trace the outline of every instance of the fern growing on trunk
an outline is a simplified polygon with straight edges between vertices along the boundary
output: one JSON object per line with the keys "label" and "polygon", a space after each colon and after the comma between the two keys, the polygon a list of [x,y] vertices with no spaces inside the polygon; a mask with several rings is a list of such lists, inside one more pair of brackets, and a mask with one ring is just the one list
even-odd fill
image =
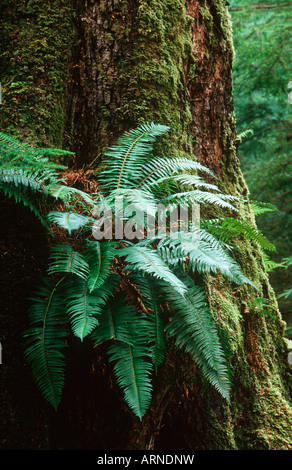
{"label": "fern growing on trunk", "polygon": [[[163,361],[169,338],[174,338],[176,345],[190,355],[198,363],[205,377],[225,399],[229,400],[231,386],[226,362],[216,326],[205,298],[204,290],[194,282],[194,274],[202,276],[207,272],[216,275],[218,270],[235,284],[254,283],[245,277],[240,267],[232,257],[232,247],[228,244],[230,237],[243,234],[266,249],[273,249],[272,245],[254,228],[229,216],[224,219],[202,220],[200,230],[195,225],[183,230],[180,219],[173,230],[168,214],[179,205],[189,208],[195,204],[210,204],[236,212],[236,204],[244,203],[233,196],[222,194],[217,185],[205,182],[197,173],[213,174],[197,162],[186,158],[160,158],[153,154],[155,140],[169,131],[168,127],[152,123],[143,125],[125,134],[105,152],[105,163],[97,178],[101,193],[90,195],[64,185],[56,177],[44,179],[44,173],[31,173],[23,168],[22,187],[44,192],[64,200],[74,194],[80,196],[92,213],[75,208],[73,204],[64,206],[64,212],[54,211],[48,214],[47,222],[68,230],[71,240],[75,233],[84,239],[83,249],[77,251],[70,242],[52,247],[47,278],[34,296],[30,312],[31,326],[24,334],[27,341],[26,357],[32,366],[37,385],[56,410],[61,400],[66,361],[63,351],[69,330],[82,341],[87,337],[96,345],[107,343],[109,361],[114,363],[114,371],[118,385],[123,392],[125,401],[136,416],[142,419],[150,404],[152,390],[151,379],[154,368],[157,373]],[[164,236],[157,230],[157,218],[152,236],[144,237],[149,225],[148,215],[154,218],[158,213],[164,221]],[[18,185],[20,174],[8,176],[2,169],[0,188],[9,187],[9,192]],[[114,227],[107,225],[112,214],[117,216]],[[101,227],[108,227],[108,231],[100,239]],[[127,225],[130,236],[125,236],[124,230]],[[137,223],[136,213],[143,214]],[[167,319],[163,312],[169,306]],[[96,227],[96,214],[101,216]],[[7,139],[8,146],[15,144]]]}
{"label": "fern growing on trunk", "polygon": [[4,133],[0,133],[0,191],[4,193],[7,197],[14,199],[16,203],[20,203],[28,207],[46,226],[46,222],[43,217],[39,208],[44,206],[45,200],[49,197],[56,199],[58,198],[70,205],[70,199],[72,194],[76,194],[88,202],[92,202],[91,198],[83,192],[73,188],[68,188],[60,176],[60,171],[66,169],[67,167],[56,162],[57,157],[71,155],[73,153],[67,150],[52,148],[35,148],[30,146],[26,143],[22,143]]}

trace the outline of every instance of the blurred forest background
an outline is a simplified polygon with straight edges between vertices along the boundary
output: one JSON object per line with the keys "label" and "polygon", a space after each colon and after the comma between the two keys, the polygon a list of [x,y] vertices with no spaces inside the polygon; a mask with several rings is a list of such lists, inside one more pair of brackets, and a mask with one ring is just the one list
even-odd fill
{"label": "blurred forest background", "polygon": [[257,217],[257,225],[276,247],[276,251],[266,254],[266,262],[272,284],[278,299],[281,313],[288,326],[287,336],[292,339],[292,175],[292,53],[292,2],[277,0],[268,2],[248,0],[231,0],[229,9],[232,19],[235,51],[236,55],[233,68],[234,98],[238,133],[241,137],[242,142],[239,146],[239,156],[243,172],[249,188],[251,199],[272,204],[276,207],[277,211],[266,212]]}

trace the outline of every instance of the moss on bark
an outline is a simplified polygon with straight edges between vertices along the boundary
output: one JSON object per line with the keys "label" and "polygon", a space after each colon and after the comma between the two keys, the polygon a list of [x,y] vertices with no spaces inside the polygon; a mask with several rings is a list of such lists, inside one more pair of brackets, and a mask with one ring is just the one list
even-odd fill
{"label": "moss on bark", "polygon": [[145,121],[153,121],[170,125],[172,129],[171,139],[165,139],[159,149],[162,154],[174,155],[185,152],[191,153],[191,142],[188,128],[191,118],[189,98],[187,94],[187,81],[195,69],[194,57],[192,53],[190,18],[186,13],[185,2],[181,0],[170,1],[166,0],[149,2],[141,1],[100,2],[98,6],[94,4],[87,8],[80,30],[84,38],[76,75],[78,102],[72,117],[75,131],[74,142],[82,161],[89,161],[103,150],[108,144],[125,130],[132,128]]}
{"label": "moss on bark", "polygon": [[1,7],[1,26],[0,30],[1,56],[1,76],[3,99],[0,111],[1,130],[6,133],[24,137],[30,144],[63,146],[64,127],[67,116],[69,67],[74,37],[74,16],[73,5],[72,1],[56,0],[48,2],[26,0],[22,2],[3,1]]}
{"label": "moss on bark", "polygon": [[[209,421],[209,431],[214,448],[259,449],[289,449],[291,445],[291,435],[289,431],[292,421],[291,407],[289,403],[291,388],[291,369],[287,362],[287,344],[285,338],[285,325],[278,310],[276,299],[264,266],[261,249],[256,245],[242,238],[237,241],[238,248],[235,253],[235,257],[242,267],[245,274],[258,287],[258,291],[250,286],[236,287],[219,278],[206,277],[205,283],[211,310],[220,330],[232,373],[232,397],[230,405],[222,404],[226,416],[232,416],[228,421],[222,420],[222,414],[213,414],[210,400]],[[204,89],[200,88],[202,103],[193,107],[194,123],[198,123],[196,114],[200,115],[199,131],[192,125],[195,134],[202,135],[202,143],[193,150],[202,162],[212,167],[220,177],[220,188],[224,192],[248,199],[248,190],[240,169],[236,144],[236,127],[232,99],[231,69],[234,52],[232,42],[232,28],[224,1],[212,1],[199,6],[199,15],[196,8],[192,10],[196,26],[200,25],[201,31],[200,48],[195,52],[197,57],[197,70],[202,71],[198,81],[204,81],[204,76],[209,76],[208,87]],[[273,306],[273,316],[266,316],[264,311],[253,312],[250,301],[257,297],[267,298]],[[239,212],[235,217],[255,223],[253,214],[248,203],[239,205]],[[224,90],[221,99],[218,95],[218,83],[221,79],[224,83]],[[208,109],[216,125],[212,125],[202,111]],[[214,70],[214,81],[209,70]],[[224,57],[224,64],[220,62],[220,56]],[[206,133],[202,133],[202,129],[209,129]],[[217,109],[216,119],[214,110],[212,106]]]}

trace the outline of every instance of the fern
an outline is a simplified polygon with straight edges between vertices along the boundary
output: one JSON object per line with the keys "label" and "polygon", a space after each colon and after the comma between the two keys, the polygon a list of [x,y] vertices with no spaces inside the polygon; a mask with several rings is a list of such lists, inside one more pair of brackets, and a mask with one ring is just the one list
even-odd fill
{"label": "fern", "polygon": [[246,138],[250,137],[254,135],[254,131],[252,129],[248,129],[238,134],[238,139],[242,140],[241,141],[246,139]]}
{"label": "fern", "polygon": [[131,308],[125,303],[124,299],[119,296],[117,296],[109,301],[104,308],[99,319],[99,326],[91,333],[90,337],[96,345],[99,345],[112,340],[131,343],[131,339],[129,333],[128,325],[133,323],[134,313],[133,307]]}
{"label": "fern", "polygon": [[251,209],[252,209],[255,215],[259,215],[264,213],[267,212],[275,212],[273,211],[279,212],[279,211],[276,206],[270,203],[266,203],[257,201],[249,201]]}
{"label": "fern", "polygon": [[72,198],[76,197],[83,202],[85,207],[89,205],[90,206],[95,206],[96,202],[93,197],[83,191],[76,188],[69,187],[64,185],[60,183],[52,182],[47,188],[49,195],[56,199],[60,199],[67,202],[68,205]]}
{"label": "fern", "polygon": [[[63,379],[64,357],[58,353],[63,339],[63,326],[68,325],[72,334],[83,341],[85,337],[97,346],[103,344],[107,347],[110,362],[114,364],[115,377],[126,402],[134,414],[141,419],[149,407],[152,390],[151,380],[153,371],[159,372],[159,367],[163,363],[169,338],[173,338],[177,346],[190,355],[200,368],[203,375],[225,399],[229,399],[231,385],[223,349],[220,342],[220,333],[207,305],[203,289],[195,285],[192,278],[210,273],[215,276],[219,273],[237,285],[246,283],[256,287],[243,273],[239,264],[233,259],[234,241],[240,235],[270,250],[272,246],[256,228],[231,217],[202,220],[200,229],[190,226],[190,230],[170,231],[170,221],[165,221],[165,237],[156,230],[152,237],[143,238],[147,223],[143,215],[141,237],[132,238],[116,237],[106,240],[93,240],[96,214],[108,212],[118,214],[121,227],[137,225],[134,212],[157,216],[159,209],[164,216],[172,205],[208,204],[233,213],[243,201],[234,196],[222,194],[217,185],[205,182],[198,173],[214,176],[210,170],[197,162],[183,157],[163,158],[154,156],[155,140],[169,131],[169,127],[152,123],[143,125],[126,133],[105,152],[104,166],[97,179],[101,192],[97,194],[88,194],[66,186],[60,181],[41,174],[30,184],[23,173],[24,182],[17,186],[12,173],[7,183],[16,188],[24,185],[32,191],[46,190],[49,195],[67,203],[65,212],[51,211],[47,218],[48,224],[56,224],[68,233],[70,242],[52,247],[48,270],[49,281],[44,282],[42,303],[36,299],[32,310],[30,338],[38,347],[29,346],[26,354],[32,365],[37,382],[47,399],[56,407],[59,403]],[[46,331],[46,347],[52,354],[43,373],[45,352],[41,350],[39,340]],[[56,291],[54,285],[65,277],[62,291]],[[77,252],[70,243],[76,239],[81,247]],[[124,212],[130,204],[133,212]],[[33,327],[40,322],[40,330]],[[53,337],[58,325],[59,332]],[[62,379],[58,380],[58,370]]]}
{"label": "fern", "polygon": [[238,210],[227,200],[238,201],[238,198],[230,196],[219,194],[214,194],[210,192],[206,192],[198,190],[191,190],[193,191],[184,192],[177,194],[169,196],[166,198],[161,200],[160,202],[165,205],[173,203],[178,204],[213,204],[223,208],[229,209],[234,211]]}
{"label": "fern", "polygon": [[31,212],[39,219],[44,226],[48,229],[48,224],[43,216],[40,211],[39,205],[34,196],[28,192],[23,190],[21,187],[13,185],[0,184],[0,191],[2,190],[6,197],[14,199],[15,202],[21,204],[25,207],[28,207]]}
{"label": "fern", "polygon": [[66,318],[64,318],[64,297],[60,288],[63,278],[57,281],[45,278],[42,285],[35,294],[32,299],[33,303],[30,310],[30,327],[24,334],[26,341],[26,349],[25,354],[29,363],[32,365],[33,374],[37,384],[44,396],[53,407],[57,409],[62,397],[62,391],[64,383],[64,374],[66,362],[65,356],[63,351],[66,346],[65,341],[68,333],[65,328],[66,324]]}
{"label": "fern", "polygon": [[118,384],[124,392],[125,401],[137,417],[141,420],[148,408],[151,400],[152,385],[151,384],[151,374],[153,366],[151,362],[147,340],[149,328],[147,320],[138,316],[134,308],[126,304],[123,299],[119,299],[118,305],[118,309],[122,308],[125,314],[121,316],[119,309],[116,316],[121,324],[120,328],[123,333],[118,335],[123,339],[115,341],[108,349],[109,358],[110,362],[115,362],[114,371]]}
{"label": "fern", "polygon": [[65,169],[64,165],[58,164],[52,160],[58,156],[71,154],[73,153],[65,150],[48,148],[48,149],[30,147],[28,144],[20,142],[4,133],[0,133],[0,191],[3,191],[6,197],[14,198],[16,203],[21,203],[29,208],[40,220],[47,228],[47,224],[38,207],[44,205],[44,198],[54,195],[51,190],[61,185],[62,180],[59,176],[58,170]]}
{"label": "fern", "polygon": [[220,239],[226,242],[230,240],[233,237],[237,237],[240,235],[244,235],[244,237],[252,242],[261,246],[264,250],[275,251],[275,247],[256,227],[245,221],[227,217],[226,218],[216,219],[209,220],[203,221],[202,226],[211,233],[215,235],[220,237]]}
{"label": "fern", "polygon": [[126,256],[126,262],[130,264],[130,269],[145,272],[150,275],[157,279],[162,280],[169,283],[175,290],[182,294],[183,294],[185,290],[185,286],[177,276],[173,273],[162,259],[156,252],[155,250],[145,247],[141,247],[131,246],[131,247],[118,250],[117,254],[121,257]]}
{"label": "fern", "polygon": [[63,169],[65,168],[62,164],[57,164],[51,159],[61,156],[73,155],[73,153],[67,150],[52,148],[37,148],[29,146],[26,142],[22,143],[18,140],[4,133],[0,133],[0,160],[1,166],[5,164],[9,166],[12,162],[14,166],[18,163],[22,165],[25,162],[26,167],[31,166],[35,168],[35,170],[38,165],[40,170],[47,169]]}
{"label": "fern", "polygon": [[266,271],[269,272],[273,271],[275,269],[279,268],[283,268],[285,267],[283,263],[280,263],[273,261],[267,253],[263,252],[263,259]]}
{"label": "fern", "polygon": [[146,191],[129,188],[124,188],[111,191],[110,195],[105,198],[103,202],[109,206],[116,209],[115,204],[118,198],[124,199],[124,205],[125,207],[129,206],[133,209],[135,209],[141,212],[147,212],[148,214],[155,215],[157,208],[157,201],[154,196],[154,195]]}
{"label": "fern", "polygon": [[91,217],[71,211],[72,212],[65,212],[51,211],[46,218],[49,223],[55,223],[60,227],[67,230],[70,235],[73,230],[78,230],[82,227],[91,227],[94,221],[95,220]]}
{"label": "fern", "polygon": [[0,183],[5,184],[11,184],[14,186],[21,186],[29,188],[34,192],[38,191],[42,192],[46,194],[46,187],[44,183],[44,179],[48,176],[46,175],[42,175],[37,171],[32,172],[25,169],[3,168],[2,167],[0,175]]}
{"label": "fern", "polygon": [[86,260],[83,255],[77,252],[69,245],[58,245],[51,248],[51,253],[49,261],[50,265],[48,269],[48,274],[65,273],[73,273],[83,278],[83,279],[87,279],[89,271],[89,266]]}
{"label": "fern", "polygon": [[[288,258],[283,258],[282,263],[283,264],[281,264],[274,263],[272,267],[274,269],[275,267],[283,267],[286,269],[288,269],[292,264],[292,257],[286,257]],[[286,299],[290,297],[292,294],[292,289],[290,288],[291,289],[287,289],[282,293],[277,297]],[[270,266],[272,262],[270,259]],[[276,264],[276,266],[274,265]]]}
{"label": "fern", "polygon": [[187,352],[191,354],[196,362],[201,366],[205,376],[225,398],[229,399],[230,385],[224,355],[219,340],[218,334],[205,299],[205,293],[197,285],[189,288],[187,293],[183,297],[169,290],[166,291],[166,300],[171,303],[171,310],[176,313],[166,328],[168,336],[175,337],[176,344]]}
{"label": "fern", "polygon": [[108,299],[112,293],[113,288],[113,284],[105,284],[97,290],[90,291],[89,286],[87,281],[81,278],[75,277],[72,281],[70,287],[67,291],[67,296],[66,300],[67,306],[67,312],[70,319],[72,330],[75,336],[81,339],[81,341],[95,329],[99,324],[99,318],[106,304]]}
{"label": "fern", "polygon": [[166,325],[161,306],[164,302],[160,292],[157,288],[157,283],[152,278],[147,275],[141,277],[138,273],[132,272],[130,275],[130,279],[136,286],[141,296],[143,304],[147,311],[147,317],[149,325],[148,334],[148,341],[150,348],[152,360],[154,366],[157,374],[158,366],[163,363],[165,355],[166,347],[165,329]]}
{"label": "fern", "polygon": [[114,145],[107,150],[104,154],[108,159],[106,168],[102,175],[101,188],[105,190],[110,190],[122,188],[135,188],[137,175],[147,161],[149,154],[153,149],[153,145],[157,137],[164,134],[170,129],[166,126],[152,124],[145,124],[124,134]]}
{"label": "fern", "polygon": [[134,308],[125,303],[124,299],[120,297],[115,297],[105,307],[100,317],[99,325],[90,336],[95,344],[101,344],[105,342],[111,342],[108,348],[109,362],[115,362],[114,371],[119,387],[123,390],[125,401],[133,412],[137,416],[141,419],[149,406],[151,399],[151,390],[152,392],[151,377],[152,365],[147,342],[149,326],[147,320],[138,316]]}
{"label": "fern", "polygon": [[140,180],[136,179],[137,184],[135,189],[146,189],[150,187],[154,188],[159,185],[163,184],[164,180],[168,180],[178,172],[191,171],[201,171],[206,173],[214,177],[214,175],[210,170],[199,163],[195,161],[185,158],[177,157],[179,158],[157,158],[153,158],[142,167],[140,175]]}
{"label": "fern", "polygon": [[167,237],[159,242],[158,248],[164,248],[164,257],[166,252],[171,256],[171,250],[179,248],[181,255],[189,258],[189,266],[192,271],[203,275],[206,272],[216,274],[219,269],[223,275],[235,283],[240,285],[246,283],[256,287],[249,279],[244,276],[238,263],[225,251],[219,246],[217,246],[204,240],[198,240],[197,236],[190,232],[180,233],[178,238]]}
{"label": "fern", "polygon": [[148,348],[144,346],[138,345],[133,346],[123,342],[118,342],[110,346],[109,351],[110,361],[116,361],[114,368],[118,384],[124,391],[125,401],[137,417],[141,420],[148,408],[151,400],[152,387],[151,382],[151,377],[152,365],[150,361],[145,360],[145,356],[149,353]]}
{"label": "fern", "polygon": [[110,268],[112,264],[115,253],[115,246],[112,242],[104,243],[100,243],[97,241],[87,241],[86,246],[86,251],[85,255],[87,260],[89,264],[89,270],[88,285],[90,292],[98,288],[103,284],[110,274]]}
{"label": "fern", "polygon": [[[213,190],[220,193],[219,187],[215,185],[207,182],[197,175],[187,174],[177,174],[179,175],[174,175],[163,177],[165,178],[160,178],[154,181],[151,185],[152,189],[156,186],[162,187],[166,183],[178,183],[180,186],[183,185],[190,187],[203,187],[207,189]],[[196,162],[195,169],[203,171],[204,167]]]}

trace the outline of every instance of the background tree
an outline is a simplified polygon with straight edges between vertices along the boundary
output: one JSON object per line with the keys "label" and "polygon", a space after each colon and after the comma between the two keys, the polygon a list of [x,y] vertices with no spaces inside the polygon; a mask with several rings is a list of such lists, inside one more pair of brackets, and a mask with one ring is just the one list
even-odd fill
{"label": "background tree", "polygon": [[[274,204],[279,211],[264,214],[258,218],[259,227],[265,232],[276,245],[277,251],[271,254],[272,261],[279,264],[291,254],[291,133],[292,111],[289,85],[292,76],[291,61],[291,35],[290,28],[292,12],[291,3],[282,1],[271,2],[249,1],[240,2],[232,1],[230,7],[233,25],[236,55],[233,68],[234,94],[238,133],[250,129],[254,132],[243,138],[239,153],[243,173],[249,187],[251,199],[256,199]],[[277,295],[291,287],[291,269],[278,268],[270,272],[271,281]],[[285,320],[291,325],[291,297],[279,299],[281,312]]]}
{"label": "background tree", "polygon": [[[3,104],[1,108],[1,130],[38,145],[62,146],[76,152],[75,166],[71,170],[71,179],[77,186],[94,174],[87,171],[100,168],[99,153],[124,131],[146,121],[154,121],[171,127],[171,133],[155,150],[162,156],[191,156],[210,168],[220,179],[220,187],[224,192],[246,198],[249,193],[239,166],[232,89],[232,68],[234,52],[230,19],[225,1],[163,0],[66,2],[59,0],[48,3],[28,1],[22,2],[5,2],[2,8],[1,37]],[[50,417],[50,448],[142,449],[288,449],[291,445],[292,412],[289,404],[290,372],[288,364],[283,322],[264,265],[262,253],[258,246],[242,238],[239,242],[237,256],[246,276],[258,286],[259,290],[227,283],[221,276],[206,275],[201,279],[208,293],[208,301],[212,314],[218,325],[232,377],[231,403],[227,402],[208,386],[197,367],[172,344],[165,363],[154,380],[154,395],[150,409],[141,422],[126,409],[119,391],[113,385],[111,371],[105,364],[103,350],[83,347],[76,341],[72,345],[68,379],[59,411]],[[254,307],[254,298],[265,298],[277,311],[268,316],[263,309]],[[255,216],[247,203],[238,214],[241,220],[253,221]],[[217,217],[222,214],[218,211],[211,216]]]}

